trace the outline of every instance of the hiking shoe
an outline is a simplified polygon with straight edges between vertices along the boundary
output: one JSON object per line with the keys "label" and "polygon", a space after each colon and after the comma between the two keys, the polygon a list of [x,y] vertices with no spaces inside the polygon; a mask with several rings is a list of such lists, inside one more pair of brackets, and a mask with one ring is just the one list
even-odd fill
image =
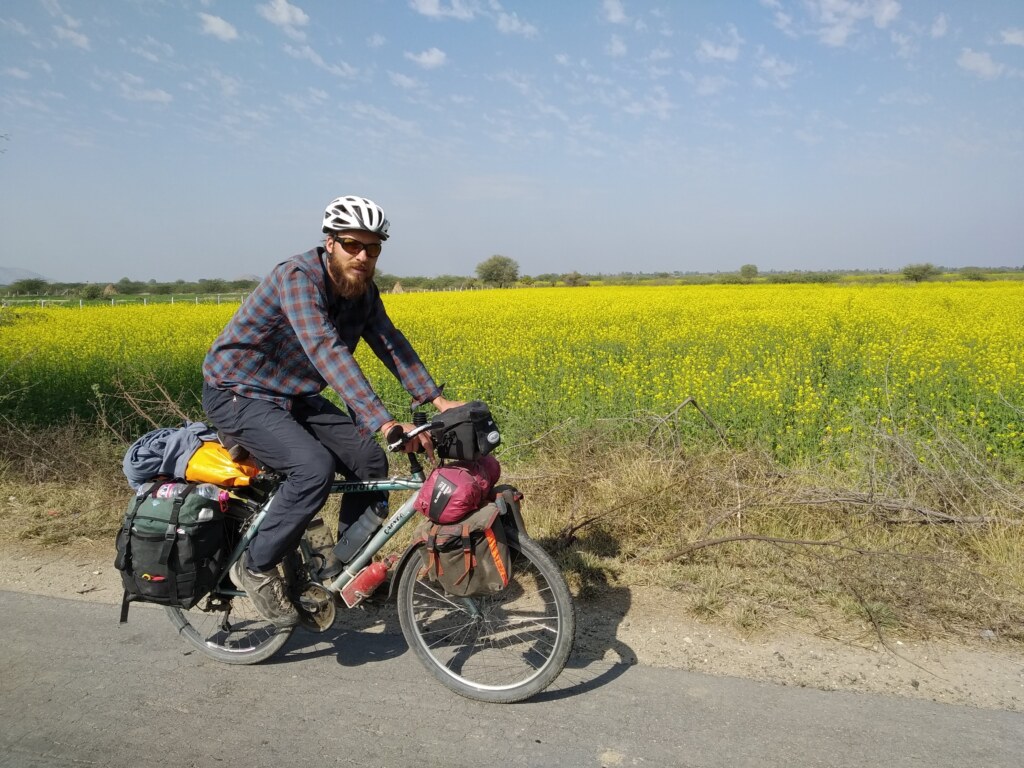
{"label": "hiking shoe", "polygon": [[288,597],[284,582],[276,568],[269,571],[256,573],[243,564],[249,561],[246,553],[231,566],[230,573],[232,580],[245,591],[262,617],[279,627],[290,627],[298,624],[299,616],[297,609]]}
{"label": "hiking shoe", "polygon": [[335,544],[334,537],[321,518],[316,517],[309,524],[306,531],[306,538],[315,556],[320,562],[320,566],[317,572],[317,577],[322,583],[334,578],[344,570],[344,564],[335,556],[333,551]]}

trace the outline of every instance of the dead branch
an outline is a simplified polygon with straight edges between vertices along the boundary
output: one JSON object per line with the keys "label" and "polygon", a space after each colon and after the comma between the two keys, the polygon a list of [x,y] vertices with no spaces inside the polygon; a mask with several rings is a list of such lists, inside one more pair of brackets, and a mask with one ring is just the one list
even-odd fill
{"label": "dead branch", "polygon": [[674,410],[660,420],[652,430],[647,440],[648,447],[650,447],[654,437],[661,427],[665,425],[668,421],[685,407],[689,405],[693,406],[701,415],[708,424],[714,429],[725,446],[729,447],[728,441],[724,432],[696,400],[693,396],[688,396],[685,400],[680,403]]}
{"label": "dead branch", "polygon": [[663,561],[670,562],[683,557],[701,549],[726,543],[746,541],[755,541],[780,545],[818,546],[827,547],[832,547],[861,554],[891,554],[889,553],[879,553],[857,547],[853,547],[842,543],[843,538],[825,541],[792,539],[754,534],[737,534],[730,536],[698,541],[666,556]]}
{"label": "dead branch", "polygon": [[892,513],[897,513],[901,517],[887,519],[891,523],[916,524],[936,523],[974,525],[990,525],[994,524],[1015,525],[1023,525],[1024,521],[1001,517],[981,516],[964,516],[952,515],[925,507],[912,504],[906,501],[881,497],[874,497],[870,494],[860,494],[848,491],[848,494],[789,500],[781,503],[793,506],[846,505],[870,507]]}
{"label": "dead branch", "polygon": [[647,501],[683,483],[683,480],[679,480],[644,496],[628,500],[616,506],[593,515],[574,525],[567,525],[556,535],[556,549],[561,550],[571,545],[576,538],[575,534],[583,528],[602,519],[607,516],[622,509]]}

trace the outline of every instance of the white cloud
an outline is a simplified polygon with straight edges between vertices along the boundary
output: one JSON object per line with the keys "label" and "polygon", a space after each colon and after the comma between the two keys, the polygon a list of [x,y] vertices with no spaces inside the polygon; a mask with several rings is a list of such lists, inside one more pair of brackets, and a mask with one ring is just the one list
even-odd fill
{"label": "white cloud", "polygon": [[351,105],[350,110],[356,120],[375,127],[382,126],[389,128],[394,131],[412,137],[420,138],[421,132],[418,125],[414,122],[402,119],[391,113],[372,105],[359,102]]}
{"label": "white cloud", "polygon": [[639,100],[635,100],[626,104],[622,109],[628,114],[639,116],[653,115],[662,120],[667,120],[675,106],[671,100],[666,89],[661,86],[655,86],[648,95]]}
{"label": "white cloud", "polygon": [[603,12],[605,20],[614,24],[623,24],[628,23],[628,18],[621,0],[603,0]]}
{"label": "white cloud", "polygon": [[515,13],[509,13],[502,10],[498,11],[497,27],[499,31],[504,34],[509,34],[520,35],[527,38],[533,38],[537,36],[538,32],[536,27],[519,19]]}
{"label": "white cloud", "polygon": [[[42,0],[42,4],[47,12],[52,16],[59,19],[63,24],[54,25],[53,29],[58,39],[71,44],[84,50],[90,50],[89,38],[83,33],[78,31],[81,26],[81,22],[68,14],[62,9],[58,0]],[[15,22],[17,31],[25,28],[19,22]]]}
{"label": "white cloud", "polygon": [[436,47],[431,48],[418,54],[406,52],[405,57],[425,69],[435,69],[444,65],[447,61],[447,57],[445,53]]}
{"label": "white cloud", "polygon": [[26,71],[16,67],[9,67],[0,71],[5,76],[17,79],[26,80],[30,79],[31,75]]}
{"label": "white cloud", "polygon": [[341,77],[350,78],[358,75],[358,70],[345,62],[338,64],[327,64],[319,54],[308,45],[297,47],[287,44],[283,47],[287,54],[295,58],[309,61],[318,67],[332,74]]}
{"label": "white cloud", "polygon": [[1009,28],[1001,31],[1001,39],[1003,44],[1020,46],[1024,46],[1024,29],[1020,28]]}
{"label": "white cloud", "polygon": [[722,76],[706,76],[698,79],[695,84],[697,94],[703,96],[708,96],[715,95],[734,85],[733,81],[726,77]]}
{"label": "white cloud", "polygon": [[21,35],[26,36],[30,33],[28,29],[22,22],[12,19],[4,19],[0,18],[0,28],[6,29]]}
{"label": "white cloud", "polygon": [[90,50],[90,44],[87,36],[73,29],[66,27],[55,26],[54,30],[58,38],[84,50]]}
{"label": "white cloud", "polygon": [[386,40],[383,35],[377,34],[373,34],[367,41],[368,47],[373,48],[380,48],[385,44]]}
{"label": "white cloud", "polygon": [[308,24],[309,16],[297,6],[292,5],[286,0],[273,0],[263,5],[257,6],[257,10],[262,17],[279,28],[287,35],[293,39],[300,41],[305,40],[305,33],[298,28]]}
{"label": "white cloud", "polygon": [[890,39],[897,48],[897,55],[902,58],[909,59],[915,54],[918,48],[916,43],[916,39],[908,35],[893,30],[890,33]]}
{"label": "white cloud", "polygon": [[697,59],[704,62],[724,61],[733,63],[738,59],[740,47],[744,41],[734,26],[730,25],[727,32],[728,41],[722,44],[717,44],[707,40],[702,40],[696,52]]}
{"label": "white cloud", "polygon": [[560,53],[555,55],[555,62],[562,66],[569,66],[570,62],[570,57],[564,53]]}
{"label": "white cloud", "polygon": [[1002,64],[995,63],[988,52],[976,52],[968,48],[964,48],[956,63],[962,68],[984,79],[996,79],[1002,74],[1005,68]]}
{"label": "white cloud", "polygon": [[819,25],[818,37],[824,44],[834,47],[842,47],[846,45],[850,36],[854,33],[858,24],[870,18],[878,29],[885,29],[897,18],[901,10],[901,4],[895,0],[863,0],[859,2],[852,0],[811,0],[809,7],[812,15]]}
{"label": "white cloud", "polygon": [[948,33],[948,20],[945,14],[941,13],[933,22],[930,31],[931,37],[935,39],[942,38]]}
{"label": "white cloud", "polygon": [[612,35],[612,37],[605,50],[606,50],[607,54],[613,57],[621,57],[626,55],[627,51],[627,47],[621,38],[617,35]]}
{"label": "white cloud", "polygon": [[389,72],[389,78],[394,86],[407,90],[414,90],[421,87],[422,83],[416,79],[400,73]]}
{"label": "white cloud", "polygon": [[174,50],[172,46],[161,42],[147,35],[145,39],[135,45],[128,48],[131,52],[153,63],[159,63],[165,59],[174,56]]}
{"label": "white cloud", "polygon": [[755,75],[755,83],[761,87],[774,87],[784,89],[789,87],[792,79],[798,70],[796,66],[760,50],[757,61],[758,71]]}
{"label": "white cloud", "polygon": [[451,4],[447,6],[440,0],[410,0],[410,6],[417,12],[423,15],[434,18],[453,18],[461,20],[471,20],[475,14],[475,9],[463,0],[451,0]]}
{"label": "white cloud", "polygon": [[223,73],[218,70],[214,70],[211,74],[212,79],[219,85],[222,95],[227,99],[231,99],[238,95],[241,83],[239,79]]}
{"label": "white cloud", "polygon": [[202,23],[201,34],[213,36],[223,41],[228,42],[237,39],[238,33],[235,27],[225,20],[219,17],[204,13],[198,13]]}
{"label": "white cloud", "polygon": [[880,103],[884,105],[888,105],[892,104],[912,106],[924,106],[931,103],[932,99],[929,95],[916,92],[907,88],[903,88],[892,92],[880,98]]}
{"label": "white cloud", "polygon": [[131,74],[125,73],[118,83],[122,97],[128,100],[165,104],[171,102],[174,98],[167,92],[158,88],[145,88],[143,78]]}

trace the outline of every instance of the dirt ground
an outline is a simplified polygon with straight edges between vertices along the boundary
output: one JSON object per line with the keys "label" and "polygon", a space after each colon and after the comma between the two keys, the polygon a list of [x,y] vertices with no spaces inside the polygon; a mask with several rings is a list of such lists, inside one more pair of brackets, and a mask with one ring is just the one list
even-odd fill
{"label": "dirt ground", "polygon": [[[983,708],[1024,712],[1024,652],[993,637],[980,637],[971,643],[902,641],[896,636],[887,637],[884,646],[868,627],[857,642],[824,638],[797,627],[778,627],[774,633],[743,637],[716,626],[705,625],[686,618],[679,598],[663,589],[620,589],[579,603],[577,655],[583,660],[594,659],[684,669],[707,674],[741,677],[776,683],[821,689],[880,693]],[[43,549],[0,544],[0,589],[112,604],[121,602],[120,576],[112,565],[112,546],[77,546],[72,549]]]}

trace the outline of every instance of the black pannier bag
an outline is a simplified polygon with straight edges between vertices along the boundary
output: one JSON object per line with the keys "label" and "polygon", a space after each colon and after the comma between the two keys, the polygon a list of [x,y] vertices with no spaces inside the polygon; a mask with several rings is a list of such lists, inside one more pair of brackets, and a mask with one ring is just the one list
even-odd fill
{"label": "black pannier bag", "polygon": [[500,433],[487,405],[482,401],[474,400],[431,417],[431,426],[429,431],[438,454],[443,459],[466,461],[472,461],[490,453],[501,441]]}
{"label": "black pannier bag", "polygon": [[121,573],[124,589],[120,622],[126,622],[130,601],[141,601],[189,609],[213,589],[228,555],[225,511],[220,500],[207,498],[197,491],[196,483],[174,482],[151,482],[140,486],[125,515],[122,527],[117,536],[115,566]]}

